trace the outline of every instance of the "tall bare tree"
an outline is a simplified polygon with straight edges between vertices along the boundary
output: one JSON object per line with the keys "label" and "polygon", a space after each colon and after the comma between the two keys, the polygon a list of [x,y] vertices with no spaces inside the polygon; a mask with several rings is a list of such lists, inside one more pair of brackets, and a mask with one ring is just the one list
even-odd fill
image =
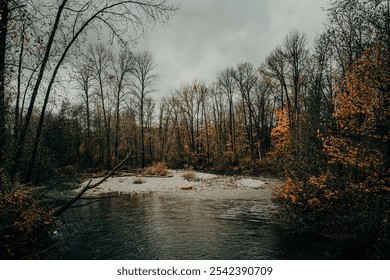
{"label": "tall bare tree", "polygon": [[233,77],[237,84],[237,86],[241,95],[241,101],[243,113],[243,117],[246,131],[250,146],[251,155],[252,159],[256,159],[256,152],[254,134],[254,111],[253,104],[252,100],[253,90],[259,78],[256,72],[255,74],[253,65],[249,63],[240,63],[237,67],[233,73]]}
{"label": "tall bare tree", "polygon": [[91,149],[92,149],[91,142],[91,104],[92,100],[91,96],[94,83],[93,78],[93,73],[91,67],[86,60],[78,64],[75,65],[75,74],[74,78],[78,84],[78,88],[82,91],[80,95],[83,101],[86,115],[86,119],[87,133],[84,143],[86,151],[88,164],[92,164],[92,160]]}
{"label": "tall bare tree", "polygon": [[116,120],[115,121],[115,136],[114,155],[116,161],[118,158],[118,149],[120,138],[120,114],[121,106],[128,92],[126,92],[126,87],[129,87],[128,77],[133,70],[133,54],[123,49],[119,54],[118,58],[112,60],[112,67],[114,71],[115,77],[115,86],[116,90],[115,101],[116,102],[115,107]]}
{"label": "tall bare tree", "polygon": [[301,111],[303,106],[303,102],[305,98],[305,93],[307,81],[308,58],[309,52],[306,47],[307,41],[305,35],[300,33],[297,31],[292,31],[286,36],[284,45],[285,49],[285,55],[287,63],[287,77],[289,81],[292,102],[290,110],[291,119],[290,120],[290,124],[294,127],[298,127],[300,122]]}
{"label": "tall bare tree", "polygon": [[106,48],[103,44],[97,44],[89,47],[89,59],[93,75],[94,78],[97,84],[97,94],[99,97],[99,103],[102,109],[105,138],[105,165],[108,169],[111,165],[111,111],[113,96],[111,96],[110,87],[110,83],[112,83],[113,76],[111,66],[112,57],[112,53],[110,49]]}
{"label": "tall bare tree", "polygon": [[234,68],[229,68],[222,72],[218,76],[218,83],[222,92],[226,95],[228,102],[228,117],[229,137],[228,141],[232,155],[230,158],[233,163],[237,164],[238,162],[236,143],[236,123],[235,110],[234,106],[235,100],[236,85],[235,80],[233,76],[234,72]]}
{"label": "tall bare tree", "polygon": [[154,72],[156,65],[155,61],[152,54],[148,52],[142,52],[134,55],[134,65],[132,73],[133,77],[133,82],[132,84],[133,88],[132,93],[136,98],[138,105],[139,110],[138,112],[140,125],[141,135],[141,148],[140,152],[141,158],[141,165],[143,169],[145,166],[145,121],[147,101],[150,94],[155,91],[154,89],[154,85],[158,77]]}

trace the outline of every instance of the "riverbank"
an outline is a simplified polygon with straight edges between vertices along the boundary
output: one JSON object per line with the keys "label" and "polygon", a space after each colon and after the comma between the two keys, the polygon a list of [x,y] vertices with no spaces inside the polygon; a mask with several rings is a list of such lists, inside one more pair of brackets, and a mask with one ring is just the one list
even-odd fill
{"label": "riverbank", "polygon": [[[105,182],[95,188],[88,191],[84,194],[84,197],[95,197],[104,196],[108,194],[130,194],[161,193],[175,193],[194,192],[199,193],[222,192],[226,191],[232,193],[252,190],[275,188],[280,180],[274,178],[260,177],[236,176],[219,175],[208,173],[191,171],[193,176],[188,181],[185,177],[187,171],[179,170],[169,170],[168,176],[158,177],[144,177],[131,174],[121,174],[123,175],[108,178]],[[78,192],[89,183],[94,184],[103,178],[93,178],[83,182],[80,187],[73,191]]]}

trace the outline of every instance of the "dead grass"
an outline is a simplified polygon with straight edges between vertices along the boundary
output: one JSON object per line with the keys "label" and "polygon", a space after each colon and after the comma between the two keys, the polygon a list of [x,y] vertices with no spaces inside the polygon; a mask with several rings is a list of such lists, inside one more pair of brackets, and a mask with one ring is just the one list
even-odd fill
{"label": "dead grass", "polygon": [[188,170],[186,171],[184,171],[183,176],[184,179],[188,181],[192,181],[196,179],[196,173],[194,171]]}
{"label": "dead grass", "polygon": [[147,176],[160,176],[164,177],[168,175],[168,167],[166,163],[162,162],[158,163],[155,163],[148,167],[144,170],[144,175]]}

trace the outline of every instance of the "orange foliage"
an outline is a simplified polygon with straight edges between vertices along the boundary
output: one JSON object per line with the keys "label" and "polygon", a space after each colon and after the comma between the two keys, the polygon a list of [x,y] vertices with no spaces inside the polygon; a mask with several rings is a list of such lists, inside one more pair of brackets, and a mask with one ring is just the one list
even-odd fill
{"label": "orange foliage", "polygon": [[[367,51],[365,57],[359,60],[354,68],[346,75],[343,86],[339,91],[336,101],[337,108],[335,113],[335,117],[338,121],[340,130],[347,134],[354,135],[358,135],[377,138],[377,124],[387,121],[390,116],[390,111],[385,109],[389,104],[389,91],[384,90],[390,81],[387,67],[383,61],[378,57],[372,57],[371,52]],[[384,136],[388,139],[388,135]]]}
{"label": "orange foliage", "polygon": [[390,96],[389,92],[390,78],[388,65],[381,55],[371,51],[367,51],[364,58],[360,59],[352,70],[346,74],[343,86],[336,97],[336,109],[334,116],[338,123],[339,131],[338,135],[323,137],[324,145],[324,151],[329,157],[328,163],[332,168],[342,169],[345,178],[344,182],[348,187],[366,192],[389,191],[388,186],[390,182],[386,165],[388,154],[387,146],[389,139],[389,127],[390,111],[388,107],[390,103]]}
{"label": "orange foliage", "polygon": [[276,200],[282,201],[285,204],[315,210],[324,209],[334,204],[334,203],[340,196],[339,185],[335,182],[335,177],[328,173],[324,173],[317,177],[312,175],[306,182],[298,182],[290,178],[287,178],[285,183],[279,186],[275,195]]}
{"label": "orange foliage", "polygon": [[[389,158],[388,144],[389,140],[390,102],[390,79],[389,62],[382,56],[380,51],[372,51],[368,50],[362,59],[358,60],[352,70],[346,74],[343,84],[338,91],[334,116],[338,126],[338,132],[333,135],[318,135],[323,144],[323,153],[327,160],[317,174],[309,174],[302,178],[288,178],[285,184],[281,185],[276,192],[275,199],[285,204],[313,213],[333,213],[339,210],[341,217],[344,210],[350,213],[350,207],[356,207],[355,211],[362,211],[362,216],[367,215],[367,207],[375,209],[379,206],[378,201],[388,201],[390,189],[389,170],[388,162]],[[274,155],[286,154],[291,144],[289,140],[288,119],[285,112],[279,111],[277,115],[277,127],[271,132],[275,142]],[[376,210],[386,215],[386,211]],[[382,220],[378,217],[378,225]]]}
{"label": "orange foliage", "polygon": [[277,190],[275,195],[277,199],[283,201],[283,203],[287,204],[291,204],[293,205],[297,204],[301,193],[303,192],[302,187],[301,185],[297,184],[294,182],[289,178],[287,178],[285,183],[279,186]]}
{"label": "orange foliage", "polygon": [[229,138],[225,146],[224,156],[231,162],[237,162],[237,161],[239,157],[242,161],[243,160],[247,159],[249,155],[248,152],[250,148],[250,146],[247,138],[245,133],[243,131],[239,131],[239,132],[234,142],[233,143],[233,139]]}
{"label": "orange foliage", "polygon": [[290,126],[287,109],[277,109],[276,112],[276,127],[272,129],[271,135],[274,144],[273,149],[270,153],[270,155],[277,159],[288,159],[288,156],[291,151],[291,143]]}
{"label": "orange foliage", "polygon": [[35,254],[36,251],[43,250],[50,238],[50,230],[56,222],[49,212],[38,206],[34,203],[34,199],[31,191],[14,190],[6,194],[0,194],[0,258],[4,258],[8,259],[24,257]]}

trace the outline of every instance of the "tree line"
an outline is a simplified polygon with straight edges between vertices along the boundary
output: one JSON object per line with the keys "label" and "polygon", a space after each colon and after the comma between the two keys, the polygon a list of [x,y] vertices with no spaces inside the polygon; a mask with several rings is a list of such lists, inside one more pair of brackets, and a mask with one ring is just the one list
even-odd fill
{"label": "tree line", "polygon": [[[100,43],[89,46],[86,52],[79,59],[70,63],[71,79],[76,83],[77,99],[62,101],[57,111],[55,106],[45,112],[45,123],[41,128],[41,136],[38,141],[26,145],[25,158],[21,157],[18,170],[22,179],[28,181],[39,175],[40,170],[48,170],[49,166],[64,167],[70,165],[76,165],[82,168],[109,168],[130,150],[135,150],[139,157],[132,162],[133,167],[143,167],[154,162],[167,162],[173,166],[181,167],[191,165],[197,168],[217,168],[223,169],[245,165],[260,164],[265,160],[272,147],[271,132],[275,124],[275,113],[278,108],[288,108],[291,115],[299,124],[299,113],[303,105],[300,95],[307,91],[305,79],[309,79],[309,53],[305,36],[297,31],[293,31],[287,36],[283,45],[272,53],[262,65],[257,67],[247,61],[221,71],[214,82],[208,83],[197,80],[182,86],[166,97],[157,102],[154,96],[158,75],[155,71],[156,62],[151,53],[145,52],[135,53],[124,49],[117,54],[110,48]],[[9,139],[16,139],[19,124],[12,123],[11,118],[9,127],[15,127],[15,131],[9,130]],[[32,125],[40,127],[40,118],[32,112]],[[22,111],[15,99],[15,111]],[[277,65],[284,68],[278,70]]]}
{"label": "tree line", "polygon": [[[128,0],[108,1],[82,1],[64,0],[60,2],[37,0],[31,1],[3,0],[0,6],[2,25],[0,54],[2,70],[0,68],[0,127],[1,131],[0,146],[1,166],[13,181],[30,181],[36,177],[39,170],[46,167],[39,165],[56,159],[45,144],[45,138],[51,138],[47,131],[53,131],[54,127],[48,129],[49,116],[53,116],[52,112],[53,104],[58,100],[57,96],[64,88],[64,79],[70,79],[66,76],[67,71],[75,61],[81,58],[87,38],[92,33],[98,38],[110,35],[106,40],[109,45],[118,44],[126,49],[146,32],[149,23],[164,23],[178,9],[164,0],[152,1],[132,1]],[[104,107],[103,122],[107,131],[109,123],[109,117]],[[104,101],[106,93],[101,79],[100,92],[101,100]],[[101,53],[95,47],[97,56],[107,54]],[[106,130],[106,141],[111,140]],[[104,57],[95,57],[95,59],[108,59]],[[97,73],[102,79],[104,73]],[[105,63],[105,61],[95,61],[95,63]],[[74,150],[70,149],[68,153],[72,154]],[[100,64],[101,69],[106,65]],[[67,144],[59,142],[58,145]]]}

